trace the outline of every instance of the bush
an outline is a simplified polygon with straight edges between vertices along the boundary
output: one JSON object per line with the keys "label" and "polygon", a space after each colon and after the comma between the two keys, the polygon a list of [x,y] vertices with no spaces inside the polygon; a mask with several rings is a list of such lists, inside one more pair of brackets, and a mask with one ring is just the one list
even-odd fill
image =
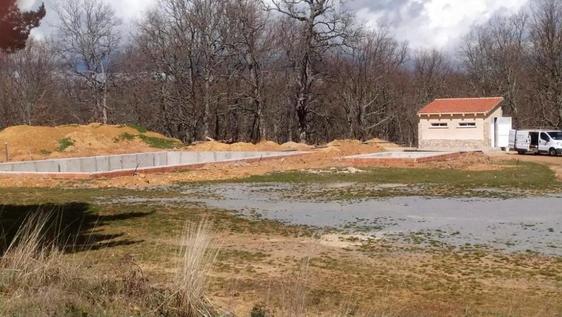
{"label": "bush", "polygon": [[117,142],[125,141],[130,141],[134,140],[136,136],[132,134],[125,132],[121,134],[114,140],[117,144]]}
{"label": "bush", "polygon": [[210,233],[208,221],[204,220],[196,225],[192,224],[186,225],[181,241],[182,246],[180,250],[180,262],[177,268],[175,289],[177,293],[176,302],[178,311],[182,312],[182,315],[187,317],[204,316],[214,316],[218,315],[206,295],[207,281],[209,273],[216,260],[218,253],[218,249],[216,244]]}
{"label": "bush", "polygon": [[58,151],[62,152],[66,150],[68,148],[74,145],[74,140],[69,137],[65,137],[67,138],[60,139],[58,142],[59,145],[58,150]]}
{"label": "bush", "polygon": [[148,130],[144,127],[141,126],[137,124],[128,124],[127,126],[138,131],[140,133],[146,133]]}
{"label": "bush", "polygon": [[168,149],[173,148],[178,145],[177,141],[174,140],[155,137],[151,137],[144,135],[139,135],[139,138],[144,142],[150,146],[156,148],[164,149]]}

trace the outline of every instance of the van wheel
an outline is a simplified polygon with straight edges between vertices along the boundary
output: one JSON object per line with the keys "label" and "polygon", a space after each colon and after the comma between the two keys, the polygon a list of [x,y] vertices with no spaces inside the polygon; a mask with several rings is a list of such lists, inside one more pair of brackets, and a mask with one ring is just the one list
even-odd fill
{"label": "van wheel", "polygon": [[550,148],[549,150],[549,154],[552,156],[556,156],[557,155],[557,151],[553,148]]}
{"label": "van wheel", "polygon": [[521,150],[517,150],[517,153],[520,155],[524,155],[526,152],[527,151]]}

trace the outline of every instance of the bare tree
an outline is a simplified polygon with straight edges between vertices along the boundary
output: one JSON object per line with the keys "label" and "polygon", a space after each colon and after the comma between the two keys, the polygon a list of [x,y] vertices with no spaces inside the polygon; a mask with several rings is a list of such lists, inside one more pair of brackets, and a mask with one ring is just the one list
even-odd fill
{"label": "bare tree", "polygon": [[329,49],[344,45],[355,35],[352,25],[352,16],[343,10],[341,2],[337,0],[272,0],[272,6],[268,6],[269,10],[274,10],[290,18],[298,27],[300,31],[298,41],[298,50],[295,54],[295,61],[297,76],[296,80],[295,109],[298,121],[300,140],[307,140],[310,129],[309,125],[311,118],[314,86],[320,76],[318,64],[321,62],[323,54]]}
{"label": "bare tree", "polygon": [[447,81],[451,77],[452,71],[451,61],[441,52],[436,50],[423,50],[417,52],[413,59],[413,84],[417,93],[416,100],[417,100],[424,104],[436,98],[449,93],[452,88]]}
{"label": "bare tree", "polygon": [[64,0],[58,10],[59,21],[57,26],[58,32],[58,41],[57,45],[64,60],[71,68],[74,74],[86,82],[91,89],[94,101],[93,113],[95,120],[101,120],[104,124],[108,122],[108,91],[112,78],[111,64],[113,55],[119,47],[120,37],[118,31],[118,27],[120,23],[111,7],[103,2],[95,0]]}
{"label": "bare tree", "polygon": [[265,116],[264,86],[265,76],[264,64],[271,46],[271,32],[266,28],[267,17],[255,1],[249,0],[230,0],[226,9],[227,15],[227,21],[225,30],[228,35],[224,36],[227,49],[231,50],[234,56],[233,63],[240,71],[238,75],[244,83],[242,90],[237,95],[248,101],[249,107],[238,105],[237,109],[252,114],[250,139],[255,142],[265,139],[267,135]]}
{"label": "bare tree", "polygon": [[535,76],[536,88],[539,92],[538,100],[540,108],[538,110],[542,115],[544,120],[548,122],[550,126],[562,128],[562,3],[558,0],[538,0],[534,4],[532,15],[531,30],[531,39],[533,46],[532,59],[536,74]]}
{"label": "bare tree", "polygon": [[211,114],[213,105],[213,86],[219,79],[218,69],[223,61],[224,43],[221,32],[225,14],[224,9],[225,1],[205,0],[191,0],[186,12],[189,17],[190,27],[192,30],[193,38],[195,63],[201,68],[201,75],[203,82],[203,102],[204,106],[203,125],[203,138],[209,138],[211,134],[210,129]]}
{"label": "bare tree", "polygon": [[528,17],[524,12],[511,16],[497,16],[493,18],[485,25],[476,27],[467,37],[463,52],[466,69],[476,92],[482,95],[501,95],[505,97],[506,110],[518,121],[522,98],[521,93],[527,72],[526,54],[526,39]]}
{"label": "bare tree", "polygon": [[342,102],[346,115],[350,138],[357,138],[365,140],[370,136],[375,129],[388,122],[397,114],[392,109],[396,106],[392,104],[395,100],[389,98],[392,83],[391,78],[398,72],[405,62],[407,54],[407,47],[405,43],[399,43],[390,37],[384,29],[379,32],[368,32],[362,39],[357,47],[353,49],[350,57],[343,56],[344,63],[348,65],[346,71],[339,75],[342,84],[341,91]]}
{"label": "bare tree", "polygon": [[24,49],[15,53],[9,57],[11,66],[11,73],[13,80],[13,91],[17,97],[14,104],[17,105],[22,122],[29,125],[33,125],[33,120],[39,107],[46,102],[46,96],[51,93],[54,85],[55,58],[50,48],[46,43],[30,40]]}

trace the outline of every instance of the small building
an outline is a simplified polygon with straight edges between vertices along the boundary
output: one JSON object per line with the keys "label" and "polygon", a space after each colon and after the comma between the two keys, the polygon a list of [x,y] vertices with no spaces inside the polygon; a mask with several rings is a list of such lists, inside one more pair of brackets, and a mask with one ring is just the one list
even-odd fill
{"label": "small building", "polygon": [[497,148],[508,147],[509,139],[509,132],[511,128],[511,118],[503,116],[501,105],[503,101],[503,97],[491,97],[489,98],[457,98],[437,99],[424,107],[418,112],[419,123],[418,128],[418,145],[420,149],[431,150],[463,151],[478,150],[487,151]]}

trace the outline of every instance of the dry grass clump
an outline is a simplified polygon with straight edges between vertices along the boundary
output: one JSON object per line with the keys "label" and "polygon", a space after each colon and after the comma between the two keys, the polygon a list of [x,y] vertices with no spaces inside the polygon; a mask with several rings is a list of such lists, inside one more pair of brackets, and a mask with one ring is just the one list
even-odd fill
{"label": "dry grass clump", "polygon": [[288,283],[282,286],[283,290],[280,311],[280,316],[287,317],[307,316],[307,300],[306,296],[308,279],[309,279],[310,257],[305,257],[300,264],[299,270],[297,271],[295,276],[287,278]]}
{"label": "dry grass clump", "polygon": [[57,282],[68,277],[74,269],[68,266],[63,259],[63,252],[58,249],[53,240],[49,239],[46,235],[53,218],[53,213],[35,213],[27,218],[23,225],[19,228],[14,237],[6,249],[0,261],[0,269],[2,269],[2,277],[0,281],[4,287],[31,288],[50,283]]}
{"label": "dry grass clump", "polygon": [[206,220],[202,220],[199,224],[187,224],[181,239],[180,260],[177,270],[174,288],[176,291],[176,299],[177,309],[180,315],[185,317],[206,316],[217,316],[217,311],[213,307],[206,295],[209,274],[213,265],[217,258],[219,248],[211,233],[209,224]]}
{"label": "dry grass clump", "polygon": [[[193,225],[187,225],[185,233],[181,239],[180,261],[175,279],[170,287],[161,287],[151,286],[141,267],[137,264],[132,256],[125,256],[113,267],[104,267],[101,271],[95,264],[76,254],[65,254],[64,250],[73,250],[71,245],[60,246],[57,242],[64,239],[51,233],[59,224],[54,213],[37,212],[28,217],[21,225],[5,249],[0,255],[0,316],[129,316],[133,315],[152,316],[178,316],[193,317],[218,315],[206,295],[208,274],[217,256],[218,252],[206,221]],[[70,237],[67,241],[74,241]]]}

